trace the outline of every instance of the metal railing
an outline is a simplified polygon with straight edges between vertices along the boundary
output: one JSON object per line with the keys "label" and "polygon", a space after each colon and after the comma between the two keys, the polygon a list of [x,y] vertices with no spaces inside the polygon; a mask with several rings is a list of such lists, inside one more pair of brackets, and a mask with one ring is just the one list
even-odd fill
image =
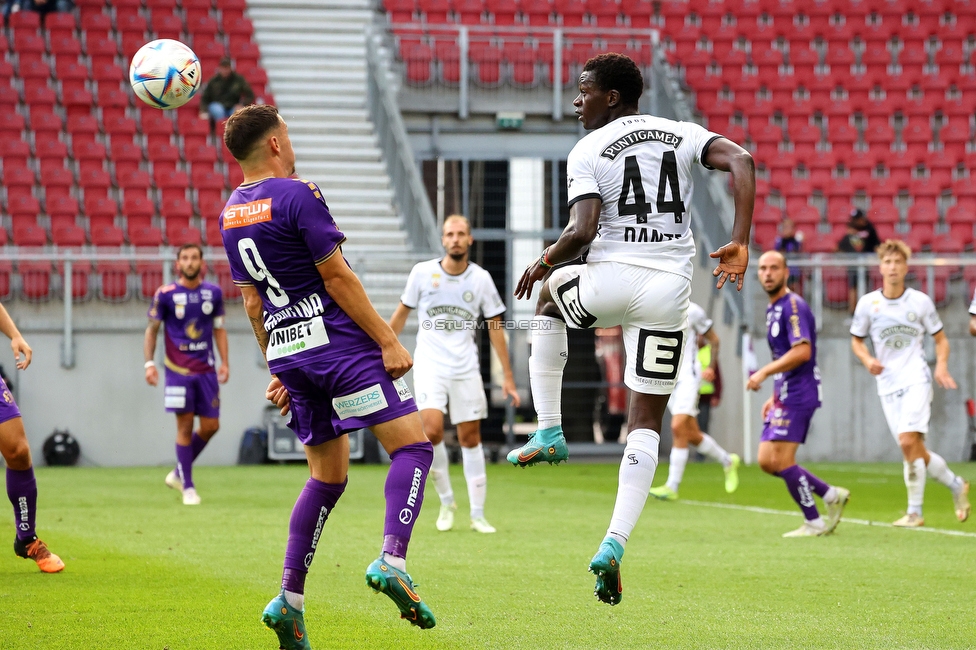
{"label": "metal railing", "polygon": [[368,32],[367,39],[368,77],[368,106],[393,189],[397,207],[413,247],[419,251],[431,251],[440,250],[440,239],[437,232],[434,214],[419,172],[396,99],[387,75],[387,66],[382,57],[378,36]]}
{"label": "metal railing", "polygon": [[398,24],[390,25],[397,44],[397,53],[404,70],[405,84],[400,93],[400,104],[407,110],[443,112],[446,107],[456,106],[457,118],[466,119],[473,113],[494,114],[505,112],[550,116],[552,120],[559,121],[572,110],[568,100],[574,95],[578,76],[587,58],[602,51],[620,51],[630,55],[647,71],[657,30],[620,28],[512,26],[486,25]]}

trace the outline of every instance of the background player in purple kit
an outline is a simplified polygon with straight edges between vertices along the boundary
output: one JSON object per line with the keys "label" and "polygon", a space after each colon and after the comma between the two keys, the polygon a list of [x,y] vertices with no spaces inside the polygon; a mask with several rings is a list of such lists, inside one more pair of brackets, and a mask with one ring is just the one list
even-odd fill
{"label": "background player in purple kit", "polygon": [[245,309],[273,377],[267,392],[268,398],[292,414],[289,425],[304,445],[311,474],[292,511],[280,594],[267,605],[261,620],[276,632],[282,649],[310,648],[303,617],[304,585],[325,522],[344,491],[347,479],[349,448],[347,432],[369,426],[392,458],[385,487],[386,511],[382,552],[366,571],[367,585],[388,595],[411,623],[425,629],[435,626],[434,616],[415,590],[406,568],[407,548],[422,502],[434,450],[424,433],[417,407],[403,377],[413,362],[389,326],[375,311],[359,280],[344,259],[340,247],[344,241],[316,184],[294,178],[295,157],[286,126],[273,105],[252,105],[239,110],[228,121],[223,141],[242,168],[245,181],[233,192],[221,216],[221,231],[234,282],[241,288]]}
{"label": "background player in purple kit", "polygon": [[[161,286],[156,292],[148,313],[149,319],[144,341],[145,379],[151,387],[158,384],[158,372],[153,361],[158,331],[164,323],[166,381],[164,391],[164,403],[167,411],[175,413],[177,423],[176,468],[167,475],[165,482],[168,486],[182,491],[183,504],[197,506],[200,502],[192,477],[192,464],[219,428],[219,383],[226,383],[229,377],[227,334],[223,327],[224,309],[221,289],[216,285],[201,280],[202,249],[195,244],[187,244],[178,249],[177,266],[180,277],[176,282]],[[214,342],[222,363],[215,373]],[[194,416],[199,416],[200,425],[197,431],[193,432]]]}
{"label": "background player in purple kit", "polygon": [[[763,404],[764,429],[759,447],[758,460],[762,471],[783,478],[791,495],[803,513],[805,521],[801,527],[782,536],[787,537],[819,536],[833,532],[850,497],[850,490],[829,485],[795,462],[796,449],[805,441],[814,412],[821,404],[820,374],[816,364],[816,330],[814,318],[806,302],[786,287],[789,273],[785,257],[778,251],[768,251],[759,258],[759,280],[770,299],[766,312],[767,338],[774,360],[751,375],[746,383],[749,390],[758,391],[765,379],[774,375],[773,395]],[[812,495],[819,495],[827,506],[827,521],[821,518]]]}
{"label": "background player in purple kit", "polygon": [[[15,553],[22,558],[34,560],[42,572],[55,573],[64,569],[64,563],[58,556],[50,552],[45,543],[38,538],[35,532],[37,486],[32,464],[31,454],[20,411],[6,383],[0,378],[0,451],[6,464],[6,488],[8,497],[13,507],[17,532],[14,543]],[[0,304],[0,331],[10,339],[16,366],[19,370],[25,370],[31,362],[32,350],[26,342],[4,307]]]}

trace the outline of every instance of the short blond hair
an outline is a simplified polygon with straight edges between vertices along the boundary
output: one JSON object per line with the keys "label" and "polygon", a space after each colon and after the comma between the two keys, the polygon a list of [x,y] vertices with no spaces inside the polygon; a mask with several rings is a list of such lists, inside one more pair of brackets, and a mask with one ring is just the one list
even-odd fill
{"label": "short blond hair", "polygon": [[469,235],[471,232],[471,227],[469,219],[465,216],[460,214],[453,214],[446,217],[444,221],[444,226],[442,226],[442,235],[443,233],[443,227],[449,222],[453,220],[462,222],[465,226]]}
{"label": "short blond hair", "polygon": [[888,239],[878,246],[876,250],[879,260],[884,258],[887,254],[897,253],[903,256],[906,262],[910,260],[912,250],[904,241],[897,239]]}

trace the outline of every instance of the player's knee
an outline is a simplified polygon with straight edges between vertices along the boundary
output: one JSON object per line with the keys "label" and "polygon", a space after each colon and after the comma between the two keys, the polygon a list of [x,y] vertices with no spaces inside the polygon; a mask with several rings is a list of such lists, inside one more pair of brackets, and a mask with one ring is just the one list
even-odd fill
{"label": "player's knee", "polygon": [[443,428],[435,428],[433,427],[429,428],[425,427],[424,431],[428,440],[434,445],[440,444],[443,440]]}
{"label": "player's knee", "polygon": [[28,469],[31,465],[31,456],[29,444],[26,439],[16,440],[13,444],[2,447],[2,453],[4,460],[8,467],[15,470],[23,470]]}

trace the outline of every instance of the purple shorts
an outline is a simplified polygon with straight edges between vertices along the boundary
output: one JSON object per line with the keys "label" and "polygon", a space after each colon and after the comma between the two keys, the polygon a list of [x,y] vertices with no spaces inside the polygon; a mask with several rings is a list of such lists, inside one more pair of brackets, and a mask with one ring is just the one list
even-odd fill
{"label": "purple shorts", "polygon": [[0,378],[0,386],[2,386],[2,399],[0,399],[0,423],[19,417],[21,417],[21,413],[8,386]]}
{"label": "purple shorts", "polygon": [[289,391],[291,403],[291,418],[288,425],[305,446],[315,446],[337,438],[347,432],[380,424],[417,411],[417,406],[403,378],[395,380],[385,371],[379,346],[354,355],[324,360],[314,360],[303,366],[278,372],[276,376]]}
{"label": "purple shorts", "polygon": [[807,436],[811,420],[817,407],[809,407],[801,408],[788,406],[776,403],[772,408],[764,425],[761,441],[770,441],[791,442],[803,444]]}
{"label": "purple shorts", "polygon": [[201,417],[219,418],[219,408],[220,404],[218,380],[215,372],[202,374],[184,375],[172,371],[167,368],[164,395],[164,402],[166,411],[180,414],[191,413]]}

